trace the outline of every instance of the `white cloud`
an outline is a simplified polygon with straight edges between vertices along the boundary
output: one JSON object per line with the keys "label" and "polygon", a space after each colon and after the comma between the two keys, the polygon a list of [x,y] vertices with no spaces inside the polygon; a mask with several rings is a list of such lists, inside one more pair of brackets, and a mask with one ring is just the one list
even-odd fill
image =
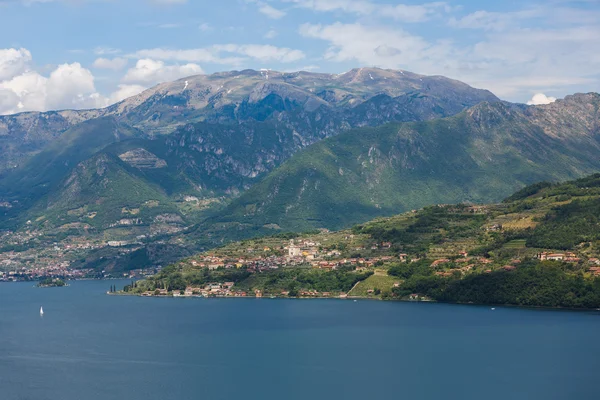
{"label": "white cloud", "polygon": [[120,49],[109,47],[97,47],[94,49],[94,53],[101,56],[104,55],[113,55],[118,54],[122,52]]}
{"label": "white cloud", "polygon": [[314,71],[319,69],[321,68],[317,65],[307,65],[297,68],[291,69],[285,72],[291,72],[304,71],[309,72]]}
{"label": "white cloud", "polygon": [[90,71],[84,68],[78,63],[59,65],[51,74],[47,81],[46,92],[47,96],[46,101],[46,107],[49,109],[91,107],[95,107],[95,97],[87,97],[95,94],[94,77]]}
{"label": "white cloud", "polygon": [[246,45],[228,44],[226,45],[216,45],[212,47],[218,51],[244,55],[257,60],[264,61],[277,61],[285,63],[292,62],[305,58],[305,55],[302,51],[288,48],[283,48],[270,45],[258,45],[254,44]]}
{"label": "white cloud", "polygon": [[338,11],[360,15],[369,15],[394,19],[405,22],[420,22],[425,21],[440,13],[449,11],[452,9],[446,2],[435,2],[419,4],[397,4],[393,5],[389,4],[377,3],[365,0],[285,0],[283,1],[294,3],[297,7],[309,9],[320,12],[331,12]]}
{"label": "white cloud", "polygon": [[11,79],[6,81],[0,82],[0,89],[10,90],[16,95],[18,100],[8,107],[0,111],[0,113],[12,113],[24,111],[43,110],[47,110],[46,101],[47,96],[46,89],[48,79],[35,72],[26,72]]}
{"label": "white cloud", "polygon": [[328,60],[341,62],[348,61],[357,61],[364,65],[379,66],[389,68],[403,67],[410,64],[420,72],[428,64],[423,62],[423,58],[434,58],[441,61],[448,55],[448,47],[444,45],[432,45],[422,38],[408,33],[400,29],[396,29],[380,26],[366,26],[358,23],[350,24],[335,23],[327,26],[306,24],[300,26],[300,34],[306,37],[326,40],[330,45],[324,56]]}
{"label": "white cloud", "polygon": [[11,49],[0,49],[0,81],[10,79],[26,71],[32,59],[31,53],[26,49],[23,48],[19,49],[9,48]]}
{"label": "white cloud", "polygon": [[296,4],[298,7],[310,9],[316,11],[324,12],[339,11],[364,15],[373,13],[376,7],[374,4],[368,1],[360,0],[283,0]]}
{"label": "white cloud", "polygon": [[[27,50],[23,49],[19,51],[0,50],[4,56],[0,65],[0,70],[5,71],[10,70],[6,66],[20,65],[18,69],[12,68],[10,74],[4,73],[2,77],[9,78],[0,80],[0,114],[4,114],[27,111],[43,111],[51,109],[76,108],[90,108],[105,105],[105,100],[96,91],[94,83],[94,77],[90,71],[82,67],[80,63],[64,64],[60,65],[53,70],[48,77],[44,76],[37,72],[32,70],[30,65],[31,55]],[[20,64],[25,54],[28,62]]]}
{"label": "white cloud", "polygon": [[552,103],[558,100],[554,97],[548,97],[544,94],[542,93],[538,93],[533,96],[531,100],[526,103],[529,105],[544,105]]}
{"label": "white cloud", "polygon": [[[63,2],[67,3],[76,3],[85,1],[87,0],[12,0],[15,2],[19,2],[25,5],[30,5],[38,3]],[[186,4],[189,0],[146,0],[150,3],[170,5],[173,4]],[[0,6],[3,2],[0,0]],[[11,1],[11,0],[4,0],[5,1]]]}
{"label": "white cloud", "polygon": [[279,33],[275,30],[271,29],[266,33],[265,34],[263,37],[267,39],[271,39],[275,38],[278,34]]}
{"label": "white cloud", "polygon": [[95,60],[92,67],[99,69],[108,69],[112,70],[117,71],[121,70],[126,67],[128,63],[128,59],[118,57],[111,59],[101,57]]}
{"label": "white cloud", "polygon": [[448,10],[447,4],[442,2],[438,2],[434,3],[428,3],[420,5],[408,5],[402,4],[378,7],[379,16],[390,17],[400,21],[409,22],[421,22],[429,19],[439,12]]}
{"label": "white cloud", "polygon": [[263,14],[272,19],[279,19],[286,15],[284,11],[277,9],[267,4],[263,3],[261,3],[258,10]]}
{"label": "white cloud", "polygon": [[167,65],[162,61],[158,61],[150,59],[142,59],[137,61],[136,66],[128,70],[122,82],[131,83],[142,85],[150,85],[162,82],[171,81],[184,77],[201,74],[204,72],[198,64],[172,65]]}
{"label": "white cloud", "polygon": [[431,41],[398,28],[381,25],[347,24],[336,23],[327,25],[303,24],[299,33],[305,37],[322,40],[330,45],[322,56],[326,61],[353,63],[390,68],[401,68],[424,74],[438,74],[461,80],[476,87],[486,88],[503,98],[515,101],[525,101],[533,90],[543,92],[570,92],[577,86],[587,91],[600,84],[600,40],[600,25],[572,25],[544,28],[512,28],[499,32],[491,30],[473,45],[460,45],[448,40]]}
{"label": "white cloud", "polygon": [[198,29],[203,32],[207,32],[213,30],[212,26],[210,24],[206,23],[203,23],[199,25]]}
{"label": "white cloud", "polygon": [[117,90],[111,94],[108,103],[111,104],[121,101],[125,99],[136,95],[144,91],[146,87],[140,85],[136,85],[120,84]]}
{"label": "white cloud", "polygon": [[254,44],[248,44],[244,45],[236,44],[218,44],[206,48],[188,49],[166,49],[162,48],[148,49],[142,49],[127,56],[131,58],[200,63],[209,63],[233,65],[239,65],[248,59],[248,58],[261,61],[278,61],[284,63],[293,62],[305,58],[305,54],[300,50],[283,47],[278,47],[270,45]]}
{"label": "white cloud", "polygon": [[499,12],[491,12],[484,10],[479,10],[460,18],[451,17],[449,21],[449,25],[454,28],[471,29],[480,29],[488,31],[501,31],[518,25],[520,21],[527,19],[543,16],[544,10],[540,8],[537,8],[514,12],[507,12],[503,13]]}
{"label": "white cloud", "polygon": [[18,104],[20,100],[16,93],[9,89],[4,89],[0,88],[0,115],[13,112],[13,110]]}
{"label": "white cloud", "polygon": [[212,49],[207,48],[189,49],[175,49],[156,48],[152,49],[143,49],[129,55],[127,57],[141,59],[146,58],[164,60],[192,62],[204,62],[222,64],[236,64],[240,62],[242,58],[222,58]]}

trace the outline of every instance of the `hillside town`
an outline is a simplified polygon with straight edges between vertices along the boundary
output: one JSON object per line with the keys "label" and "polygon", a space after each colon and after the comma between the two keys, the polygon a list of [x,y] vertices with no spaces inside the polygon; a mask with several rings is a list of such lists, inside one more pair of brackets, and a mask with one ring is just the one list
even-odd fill
{"label": "hillside town", "polygon": [[[178,266],[199,270],[218,271],[222,270],[241,269],[253,274],[263,273],[280,269],[299,268],[316,270],[333,271],[343,267],[348,268],[357,273],[371,271],[387,277],[386,269],[393,265],[409,264],[419,262],[421,258],[396,251],[390,242],[370,243],[349,248],[350,252],[363,252],[366,256],[344,256],[348,251],[337,250],[338,244],[328,247],[313,239],[307,239],[291,240],[287,244],[274,242],[264,246],[232,247],[226,246],[218,251],[205,253],[182,261]],[[507,271],[516,270],[523,261],[523,257],[514,257],[507,262],[481,256],[472,256],[466,251],[462,250],[443,258],[431,259],[429,266],[434,276],[443,277],[467,276],[472,273],[491,273],[498,270]],[[143,292],[142,296],[209,297],[262,297],[264,293],[259,290],[240,290],[236,288],[234,282],[214,283],[198,286],[188,286],[183,290],[171,290],[164,288]],[[542,261],[562,261],[567,263],[580,265],[593,276],[600,276],[600,260],[596,258],[586,258],[573,252],[558,253],[541,252],[532,257]],[[311,290],[300,290],[297,297],[347,297],[348,293],[334,293]],[[284,297],[289,295],[289,290],[269,294]],[[347,235],[344,240],[351,241],[353,235]],[[397,288],[400,282],[396,281],[390,284]],[[411,299],[421,299],[418,295],[414,294]],[[372,294],[375,289],[370,289],[366,294]]]}
{"label": "hillside town", "polygon": [[110,248],[122,255],[130,253],[140,248],[139,244],[133,244],[96,238],[70,236],[59,242],[41,241],[42,233],[34,229],[21,232],[13,232],[7,231],[0,233],[0,247],[5,251],[0,251],[0,282],[38,280],[48,278],[79,279],[90,278],[102,279],[123,277],[130,278],[142,278],[153,274],[159,269],[151,267],[129,271],[125,273],[100,270],[96,270],[92,268],[74,268],[74,263],[83,257],[91,251]]}

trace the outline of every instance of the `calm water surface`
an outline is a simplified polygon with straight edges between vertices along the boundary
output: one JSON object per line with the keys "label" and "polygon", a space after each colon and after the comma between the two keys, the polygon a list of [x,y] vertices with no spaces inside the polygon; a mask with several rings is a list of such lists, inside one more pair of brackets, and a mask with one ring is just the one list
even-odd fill
{"label": "calm water surface", "polygon": [[[600,312],[539,311],[518,309],[426,304],[363,301],[240,299],[158,299],[106,296],[105,292],[113,282],[79,281],[66,288],[35,289],[30,283],[0,284],[0,400],[217,399],[428,399],[600,399],[599,375],[600,368]],[[39,307],[44,306],[45,316],[39,317]]]}

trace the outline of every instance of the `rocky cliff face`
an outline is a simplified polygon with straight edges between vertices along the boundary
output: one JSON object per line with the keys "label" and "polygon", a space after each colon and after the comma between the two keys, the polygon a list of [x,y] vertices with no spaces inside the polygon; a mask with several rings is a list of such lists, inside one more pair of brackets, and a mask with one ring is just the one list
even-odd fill
{"label": "rocky cliff face", "polygon": [[119,158],[131,166],[140,169],[150,169],[163,168],[167,166],[166,162],[147,150],[142,148],[138,148],[126,152],[119,155]]}
{"label": "rocky cliff face", "polygon": [[63,111],[42,113],[36,112],[31,112],[5,116],[0,116],[0,175],[4,171],[16,168],[21,165],[28,159],[71,127],[87,120],[95,118],[103,114],[99,109],[90,111]]}

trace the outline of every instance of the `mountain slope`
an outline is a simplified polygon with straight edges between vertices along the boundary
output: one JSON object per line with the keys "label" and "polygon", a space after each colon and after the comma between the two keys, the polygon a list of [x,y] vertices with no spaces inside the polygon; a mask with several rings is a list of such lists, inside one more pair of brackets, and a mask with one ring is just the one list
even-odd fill
{"label": "mountain slope", "polygon": [[[281,73],[270,71],[238,71],[191,77],[175,82],[162,84],[106,109],[74,112],[32,113],[0,117],[18,127],[15,136],[23,135],[25,129],[35,133],[27,136],[30,144],[39,139],[28,160],[22,157],[20,166],[6,171],[0,180],[0,204],[12,206],[5,210],[5,223],[18,215],[22,221],[38,217],[50,193],[61,190],[60,182],[65,180],[76,165],[101,152],[121,158],[133,168],[126,171],[158,188],[173,200],[194,196],[202,199],[231,198],[244,191],[300,149],[354,127],[376,125],[390,121],[426,120],[454,114],[483,100],[498,101],[494,94],[442,77],[428,77],[407,72],[375,69],[356,69],[340,75],[305,73]],[[165,164],[156,168],[140,165],[135,159],[139,158],[156,159]],[[39,201],[34,213],[27,211]]]}
{"label": "mountain slope", "polygon": [[53,111],[44,113],[36,112],[30,112],[4,116],[0,115],[0,174],[7,170],[12,169],[22,164],[46,145],[61,135],[71,127],[87,120],[101,116],[103,111],[97,110],[82,111],[68,110],[66,111]]}
{"label": "mountain slope", "polygon": [[3,197],[10,200],[17,200],[24,205],[31,204],[52,189],[76,165],[112,143],[131,138],[143,136],[142,133],[126,125],[121,124],[112,117],[104,117],[90,120],[74,126],[66,131],[59,137],[45,146],[42,150],[30,159],[20,168],[7,172],[0,182],[0,190]]}
{"label": "mountain slope", "polygon": [[[175,208],[163,206],[169,202],[166,194],[158,187],[152,185],[128,170],[127,165],[119,159],[105,153],[101,153],[79,164],[59,187],[51,192],[47,198],[37,203],[43,207],[40,211],[44,213],[43,223],[50,221],[54,225],[61,225],[73,222],[81,222],[81,218],[90,225],[100,228],[106,228],[112,223],[116,223],[124,217],[123,209],[140,210],[132,214],[131,218],[140,219],[147,217],[147,211],[145,206],[149,201],[153,201],[160,205],[160,212],[177,212]],[[153,216],[157,214],[156,207],[150,207],[154,209]],[[81,210],[77,212],[68,212],[73,210]]]}
{"label": "mountain slope", "polygon": [[[291,73],[246,70],[194,76],[158,85],[139,94],[104,109],[74,111],[70,110],[41,113],[32,112],[0,117],[0,173],[22,165],[45,146],[79,123],[101,117],[112,117],[121,123],[143,130],[148,137],[172,133],[180,127],[193,122],[234,123],[249,120],[263,121],[269,118],[277,119],[291,111],[305,116],[325,114],[334,121],[333,127],[314,133],[316,139],[329,136],[350,126],[376,125],[393,120],[421,120],[456,114],[466,107],[485,101],[498,101],[489,91],[475,89],[463,83],[442,77],[430,77],[401,71],[361,68],[339,75],[302,72]],[[376,101],[374,107],[363,107],[352,113],[354,117],[348,126],[339,121],[350,119],[343,114],[379,95],[386,102]],[[294,127],[301,137],[312,131],[297,123]]]}
{"label": "mountain slope", "polygon": [[522,186],[539,180],[562,180],[577,177],[600,170],[600,145],[598,133],[600,94],[574,95],[549,106],[524,108],[502,103],[483,103],[453,117],[425,122],[386,125],[381,127],[354,130],[316,144],[297,154],[236,200],[224,212],[219,221],[235,221],[256,226],[275,224],[286,230],[308,229],[316,227],[339,228],[380,215],[387,215],[436,203],[477,202],[497,201]]}
{"label": "mountain slope", "polygon": [[[438,76],[425,76],[403,71],[385,70],[374,68],[359,68],[339,75],[304,72],[284,73],[267,70],[257,71],[251,70],[235,71],[189,77],[170,83],[161,84],[143,93],[108,108],[106,112],[126,119],[129,123],[150,133],[167,133],[172,131],[184,121],[209,121],[213,122],[238,121],[250,118],[263,119],[280,110],[282,105],[314,112],[320,108],[338,110],[353,108],[378,95],[396,98],[407,96],[425,96],[440,103],[437,114],[451,115],[482,101],[498,101],[490,91],[475,89],[461,82]],[[257,112],[255,105],[263,102],[270,97],[281,99],[280,104],[273,104],[271,108],[262,108]],[[429,110],[413,110],[415,114],[432,112]]]}

